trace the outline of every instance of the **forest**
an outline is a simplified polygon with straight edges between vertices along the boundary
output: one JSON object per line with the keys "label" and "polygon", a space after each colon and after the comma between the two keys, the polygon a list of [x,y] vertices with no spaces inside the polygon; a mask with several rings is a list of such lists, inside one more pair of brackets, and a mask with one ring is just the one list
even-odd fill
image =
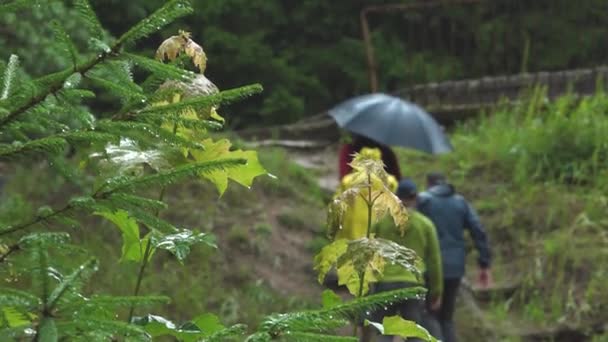
{"label": "forest", "polygon": [[[450,121],[446,128],[434,122],[450,148],[446,154],[390,143],[400,175],[395,177],[384,157],[387,149],[361,149],[351,156],[348,176],[341,177],[342,147],[357,144],[360,132],[346,129],[334,113],[340,103],[372,92],[360,18],[364,8],[418,4],[415,0],[282,1],[278,0],[0,0],[0,217],[0,341],[382,341],[393,336],[408,341],[453,341],[440,326],[440,333],[405,314],[375,316],[406,301],[419,301],[432,317],[428,261],[417,249],[381,235],[381,227],[394,226],[395,236],[409,236],[419,211],[439,226],[421,206],[410,207],[398,192],[405,178],[424,194],[433,187],[427,176],[438,170],[472,210],[483,234],[470,228],[461,245],[466,269],[454,300],[454,322],[458,341],[607,341],[608,296],[603,288],[608,272],[608,177],[608,97],[602,76],[585,95],[570,87],[557,97],[549,97],[549,87],[530,83],[515,100],[505,99]],[[444,1],[432,5],[367,13],[380,93],[400,94],[419,84],[578,69],[604,70],[608,54],[604,47],[608,31],[608,2],[601,0],[506,0]],[[397,266],[415,285],[378,290]],[[329,110],[341,129],[328,140],[315,123]],[[345,238],[350,220],[360,213],[367,215],[358,228],[362,234]],[[492,248],[491,274],[483,261],[483,242]],[[305,126],[305,139],[290,131]]]}

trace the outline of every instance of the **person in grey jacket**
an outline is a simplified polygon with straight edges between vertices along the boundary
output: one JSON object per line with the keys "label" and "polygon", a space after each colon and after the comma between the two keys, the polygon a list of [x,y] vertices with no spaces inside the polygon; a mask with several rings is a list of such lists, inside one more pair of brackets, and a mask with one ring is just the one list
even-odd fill
{"label": "person in grey jacket", "polygon": [[465,272],[465,249],[464,230],[468,229],[479,255],[478,262],[480,269],[478,280],[481,287],[488,287],[492,281],[490,272],[491,258],[491,253],[486,233],[473,207],[460,195],[456,193],[454,187],[447,183],[445,176],[438,172],[427,174],[427,181],[428,189],[418,196],[418,210],[429,218],[435,225],[440,244],[442,259],[444,283],[444,288],[441,307],[435,314],[440,324],[444,342],[456,342],[456,336],[453,324],[453,316],[458,289]]}

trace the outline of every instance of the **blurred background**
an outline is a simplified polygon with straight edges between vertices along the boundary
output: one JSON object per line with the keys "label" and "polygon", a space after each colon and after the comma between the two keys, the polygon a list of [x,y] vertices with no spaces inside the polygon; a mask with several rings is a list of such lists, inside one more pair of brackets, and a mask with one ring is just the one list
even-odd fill
{"label": "blurred background", "polygon": [[[457,317],[459,331],[464,341],[606,341],[608,256],[608,197],[608,98],[601,86],[587,90],[584,97],[565,91],[550,97],[542,88],[523,93],[514,102],[477,110],[471,119],[451,122],[447,129],[456,151],[441,158],[396,148],[403,172],[423,188],[425,172],[443,170],[457,189],[473,202],[488,230],[496,251],[495,288],[486,292],[465,291],[459,302]],[[183,320],[205,311],[217,313],[225,323],[245,322],[254,328],[264,314],[318,306],[321,289],[312,270],[312,257],[328,242],[324,235],[325,209],[337,183],[338,135],[329,142],[310,141],[313,129],[304,130],[304,148],[278,143],[259,148],[262,164],[279,179],[261,178],[250,190],[232,185],[220,199],[212,185],[196,183],[180,185],[166,194],[171,210],[163,211],[163,217],[177,224],[216,233],[219,250],[196,249],[184,268],[168,257],[155,259],[152,275],[143,283],[143,292],[172,295],[174,302],[153,311]],[[258,82],[265,87],[263,94],[219,110],[227,119],[230,136],[236,131],[253,130],[257,133],[234,138],[236,147],[251,147],[256,134],[271,138],[279,131],[268,128],[307,120],[348,98],[371,91],[360,19],[361,10],[368,6],[411,1],[349,0],[193,0],[195,12],[129,48],[151,57],[161,41],[181,30],[191,31],[193,39],[202,45],[209,59],[205,75],[222,90]],[[488,0],[469,4],[370,14],[368,20],[376,59],[379,91],[395,92],[425,83],[598,67],[608,62],[608,0]],[[26,74],[33,78],[69,66],[47,24],[52,19],[59,19],[84,53],[89,42],[69,1],[42,1],[31,9],[0,16],[0,63],[6,63],[11,53],[17,54]],[[77,181],[45,164],[20,167],[7,177],[0,209],[0,221],[33,215],[40,205],[62,203],[67,195],[78,192]],[[132,286],[120,282],[136,270],[136,265],[118,263],[120,234],[108,224],[92,219],[87,230],[74,232],[75,240],[93,251],[102,261],[94,282],[96,292],[128,295]],[[90,0],[109,36],[116,37],[163,4],[163,0]],[[114,97],[99,97],[87,104],[101,117],[115,108]],[[31,179],[45,179],[44,183],[32,184]]]}

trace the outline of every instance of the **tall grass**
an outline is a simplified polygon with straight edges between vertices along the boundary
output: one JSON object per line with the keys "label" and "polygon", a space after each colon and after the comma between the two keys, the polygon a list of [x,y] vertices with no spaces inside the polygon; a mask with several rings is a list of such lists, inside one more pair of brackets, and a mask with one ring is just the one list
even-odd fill
{"label": "tall grass", "polygon": [[546,101],[546,91],[542,88],[536,88],[529,97],[514,107],[510,105],[500,105],[495,112],[481,117],[477,122],[469,123],[458,128],[454,137],[458,150],[457,157],[472,160],[482,161],[485,166],[495,166],[512,177],[512,181],[519,183],[534,181],[557,181],[561,183],[599,185],[608,169],[608,96],[603,92],[580,99],[573,95],[566,95],[553,102]]}
{"label": "tall grass", "polygon": [[[405,174],[422,183],[426,172],[440,170],[445,172],[458,191],[464,194],[477,208],[488,231],[496,255],[494,272],[498,282],[522,279],[519,288],[511,299],[499,298],[500,307],[534,325],[577,324],[587,327],[607,319],[608,295],[601,280],[608,274],[608,201],[606,194],[608,187],[608,95],[601,91],[592,96],[583,98],[567,95],[551,102],[546,100],[546,90],[537,87],[517,103],[503,104],[476,119],[463,123],[453,130],[451,137],[455,150],[445,156],[430,156],[403,150],[398,151]],[[475,262],[475,254],[471,253],[471,267]],[[502,318],[507,312],[497,315],[498,324]]]}

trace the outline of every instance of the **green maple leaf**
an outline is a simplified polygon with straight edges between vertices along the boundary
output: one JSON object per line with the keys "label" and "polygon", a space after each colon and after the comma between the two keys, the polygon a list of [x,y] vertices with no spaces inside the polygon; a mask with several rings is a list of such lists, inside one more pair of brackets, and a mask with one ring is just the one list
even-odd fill
{"label": "green maple leaf", "polygon": [[205,146],[205,150],[191,150],[190,152],[195,159],[200,162],[205,161],[227,159],[238,158],[247,160],[246,164],[225,170],[220,170],[200,175],[215,184],[220,194],[224,193],[228,185],[228,178],[248,188],[252,185],[254,178],[261,175],[267,174],[267,172],[258,160],[257,151],[230,150],[232,144],[227,139],[223,139],[216,142],[210,139],[206,139],[201,143]]}
{"label": "green maple leaf", "polygon": [[[123,240],[122,249],[121,261],[133,261],[138,262],[143,259],[145,247],[150,236],[146,236],[144,239],[140,239],[140,234],[139,227],[135,219],[130,217],[127,211],[123,210],[119,210],[115,212],[103,211],[105,212],[95,212],[95,214],[103,217],[115,224],[116,226],[121,232]],[[150,258],[152,253],[150,253]]]}

